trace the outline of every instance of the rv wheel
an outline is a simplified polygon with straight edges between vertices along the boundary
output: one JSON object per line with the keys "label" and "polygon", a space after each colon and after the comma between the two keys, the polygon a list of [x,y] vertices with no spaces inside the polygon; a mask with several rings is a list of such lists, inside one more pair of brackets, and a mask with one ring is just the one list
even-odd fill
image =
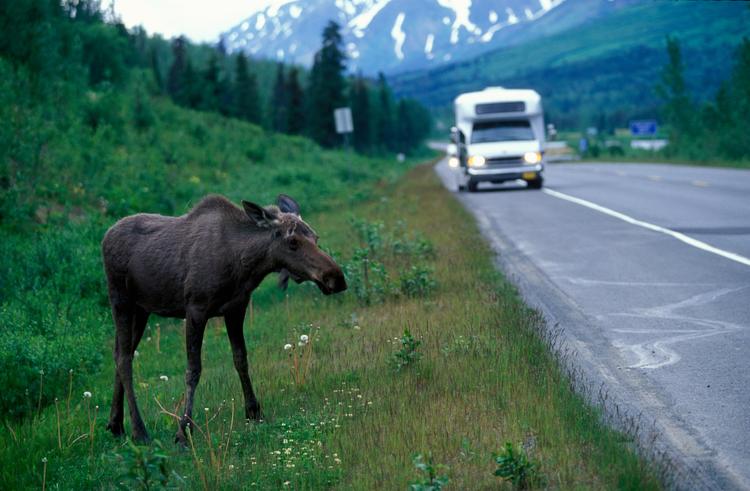
{"label": "rv wheel", "polygon": [[543,186],[543,179],[542,177],[538,177],[535,179],[527,181],[528,187],[530,189],[541,189]]}
{"label": "rv wheel", "polygon": [[471,192],[476,192],[478,188],[478,183],[474,181],[469,181],[468,184],[468,191]]}

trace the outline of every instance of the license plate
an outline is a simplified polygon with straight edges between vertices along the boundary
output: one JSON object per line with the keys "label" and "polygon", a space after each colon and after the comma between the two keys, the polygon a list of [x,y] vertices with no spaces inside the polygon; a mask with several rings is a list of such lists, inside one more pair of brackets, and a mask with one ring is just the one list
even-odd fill
{"label": "license plate", "polygon": [[522,178],[525,179],[533,179],[536,177],[536,173],[534,172],[525,172],[522,174]]}

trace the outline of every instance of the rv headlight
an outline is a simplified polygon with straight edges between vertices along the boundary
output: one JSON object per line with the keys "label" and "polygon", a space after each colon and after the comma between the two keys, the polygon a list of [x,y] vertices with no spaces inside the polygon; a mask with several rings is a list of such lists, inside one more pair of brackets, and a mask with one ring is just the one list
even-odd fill
{"label": "rv headlight", "polygon": [[485,165],[486,163],[486,158],[480,155],[475,155],[468,158],[468,165],[471,167],[480,167]]}
{"label": "rv headlight", "polygon": [[450,157],[448,161],[449,167],[454,168],[460,167],[459,166],[459,159],[456,157]]}
{"label": "rv headlight", "polygon": [[524,155],[524,162],[527,164],[536,164],[542,161],[542,157],[540,152],[526,152]]}

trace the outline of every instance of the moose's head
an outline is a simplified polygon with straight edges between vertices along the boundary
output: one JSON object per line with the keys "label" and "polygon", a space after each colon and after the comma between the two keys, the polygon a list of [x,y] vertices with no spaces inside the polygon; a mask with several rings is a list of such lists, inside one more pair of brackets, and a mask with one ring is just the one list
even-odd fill
{"label": "moose's head", "polygon": [[291,197],[282,194],[278,196],[276,206],[261,207],[257,204],[242,200],[246,215],[259,227],[271,230],[273,240],[268,252],[272,261],[277,265],[280,274],[279,285],[285,289],[290,278],[298,283],[309,281],[313,281],[325,295],[342,292],[348,288],[342,270],[331,257],[318,247],[318,236],[312,228],[301,219],[299,205]]}

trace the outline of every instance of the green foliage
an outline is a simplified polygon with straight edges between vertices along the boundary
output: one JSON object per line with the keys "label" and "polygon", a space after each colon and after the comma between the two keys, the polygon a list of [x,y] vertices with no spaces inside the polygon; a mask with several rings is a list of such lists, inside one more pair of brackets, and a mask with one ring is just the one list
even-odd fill
{"label": "green foliage", "polygon": [[399,340],[400,348],[391,355],[390,364],[392,368],[395,372],[399,372],[405,368],[413,366],[421,359],[422,355],[418,350],[421,343],[421,341],[414,338],[408,328],[405,328],[402,336]]}
{"label": "green foliage", "polygon": [[400,288],[402,293],[409,297],[424,297],[432,293],[437,286],[437,284],[433,277],[434,273],[433,269],[429,267],[418,265],[414,265],[400,275]]}
{"label": "green foliage", "polygon": [[115,455],[115,460],[121,470],[117,484],[119,488],[130,490],[136,489],[143,490],[178,489],[178,484],[185,484],[177,473],[169,470],[169,458],[159,441],[155,440],[152,445],[136,445],[129,438],[125,445]]}
{"label": "green foliage", "polygon": [[522,449],[515,449],[512,443],[507,442],[501,452],[494,456],[498,468],[495,470],[494,475],[500,477],[504,480],[512,483],[515,489],[527,489],[539,481],[541,477],[538,471],[538,465],[528,459],[526,452]]}
{"label": "green foliage", "polygon": [[421,475],[419,479],[409,485],[409,491],[439,491],[449,483],[449,477],[445,474],[448,470],[447,466],[440,464],[434,465],[432,455],[428,454],[426,459],[421,453],[413,457],[413,463],[415,468],[419,471]]}
{"label": "green foliage", "polygon": [[717,93],[714,101],[707,102],[702,107],[692,102],[684,81],[684,68],[680,45],[676,39],[669,38],[666,45],[669,61],[663,68],[662,83],[659,87],[659,93],[664,102],[663,112],[670,129],[670,143],[664,150],[665,155],[705,161],[716,159],[739,161],[750,161],[750,148],[746,143],[750,125],[747,115],[750,107],[750,39],[744,37],[735,54],[735,63],[731,76],[721,86]]}

